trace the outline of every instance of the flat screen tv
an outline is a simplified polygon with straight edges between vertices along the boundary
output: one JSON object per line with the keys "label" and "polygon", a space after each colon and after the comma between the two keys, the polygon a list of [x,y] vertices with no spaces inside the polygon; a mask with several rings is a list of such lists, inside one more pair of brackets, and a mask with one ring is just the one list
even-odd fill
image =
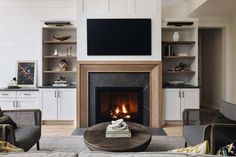
{"label": "flat screen tv", "polygon": [[88,55],[151,55],[151,19],[87,19],[87,51]]}

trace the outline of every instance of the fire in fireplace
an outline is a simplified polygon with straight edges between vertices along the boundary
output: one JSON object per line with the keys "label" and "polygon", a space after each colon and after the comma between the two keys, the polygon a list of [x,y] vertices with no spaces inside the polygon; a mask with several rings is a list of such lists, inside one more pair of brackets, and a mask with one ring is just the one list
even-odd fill
{"label": "fire in fireplace", "polygon": [[107,121],[114,120],[122,118],[128,121],[143,123],[143,88],[141,87],[96,87],[96,123]]}

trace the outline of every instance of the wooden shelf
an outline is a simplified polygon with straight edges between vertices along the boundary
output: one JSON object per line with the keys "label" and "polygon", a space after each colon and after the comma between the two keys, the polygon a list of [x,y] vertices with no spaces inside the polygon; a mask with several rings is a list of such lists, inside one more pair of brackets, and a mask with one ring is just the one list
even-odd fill
{"label": "wooden shelf", "polygon": [[58,31],[56,30],[63,31],[76,31],[76,27],[66,26],[60,26],[62,27],[58,26],[47,26],[49,27],[45,27],[42,29],[49,30],[55,30]]}
{"label": "wooden shelf", "polygon": [[78,57],[74,56],[44,56],[44,58],[53,59],[75,59]]}
{"label": "wooden shelf", "polygon": [[43,41],[44,43],[49,44],[77,44],[77,41]]}
{"label": "wooden shelf", "polygon": [[193,44],[196,42],[194,41],[162,41],[162,44],[177,44],[175,45],[180,44]]}
{"label": "wooden shelf", "polygon": [[195,26],[163,26],[162,29],[164,31],[177,31],[175,30],[181,31],[185,31],[189,29],[189,30],[194,29],[195,29]]}
{"label": "wooden shelf", "polygon": [[164,74],[195,74],[195,71],[163,71]]}
{"label": "wooden shelf", "polygon": [[45,73],[76,73],[76,71],[42,71]]}
{"label": "wooden shelf", "polygon": [[166,59],[195,59],[195,56],[164,56],[161,58]]}

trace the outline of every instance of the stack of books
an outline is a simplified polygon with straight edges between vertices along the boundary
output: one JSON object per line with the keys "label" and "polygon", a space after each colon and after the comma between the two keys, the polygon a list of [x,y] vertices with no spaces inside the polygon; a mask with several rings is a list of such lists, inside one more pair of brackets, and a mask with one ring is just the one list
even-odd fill
{"label": "stack of books", "polygon": [[108,127],[107,126],[106,133],[106,138],[114,138],[127,137],[131,137],[131,132],[128,128],[124,130],[115,130]]}
{"label": "stack of books", "polygon": [[64,81],[60,80],[61,81],[54,81],[53,83],[53,87],[65,87],[69,86],[69,82],[68,81]]}

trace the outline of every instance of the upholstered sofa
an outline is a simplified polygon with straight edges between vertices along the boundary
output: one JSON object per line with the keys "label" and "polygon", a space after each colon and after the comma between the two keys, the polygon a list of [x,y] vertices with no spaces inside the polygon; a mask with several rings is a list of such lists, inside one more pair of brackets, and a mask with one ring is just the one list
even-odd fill
{"label": "upholstered sofa", "polygon": [[25,152],[23,153],[0,153],[0,157],[78,157],[78,154],[74,153],[66,152]]}
{"label": "upholstered sofa", "polygon": [[181,153],[162,152],[134,152],[126,153],[128,152],[122,153],[105,152],[93,151],[82,151],[81,153],[80,151],[79,157],[192,157],[196,156],[201,157],[213,157],[213,155],[193,155]]}
{"label": "upholstered sofa", "polygon": [[0,152],[0,157],[215,157],[212,155],[192,155],[181,153],[162,152],[129,152],[119,153],[95,151],[83,151],[78,154],[69,152],[42,152],[38,151],[40,152],[32,152],[16,153],[6,154],[2,153],[2,155]]}

